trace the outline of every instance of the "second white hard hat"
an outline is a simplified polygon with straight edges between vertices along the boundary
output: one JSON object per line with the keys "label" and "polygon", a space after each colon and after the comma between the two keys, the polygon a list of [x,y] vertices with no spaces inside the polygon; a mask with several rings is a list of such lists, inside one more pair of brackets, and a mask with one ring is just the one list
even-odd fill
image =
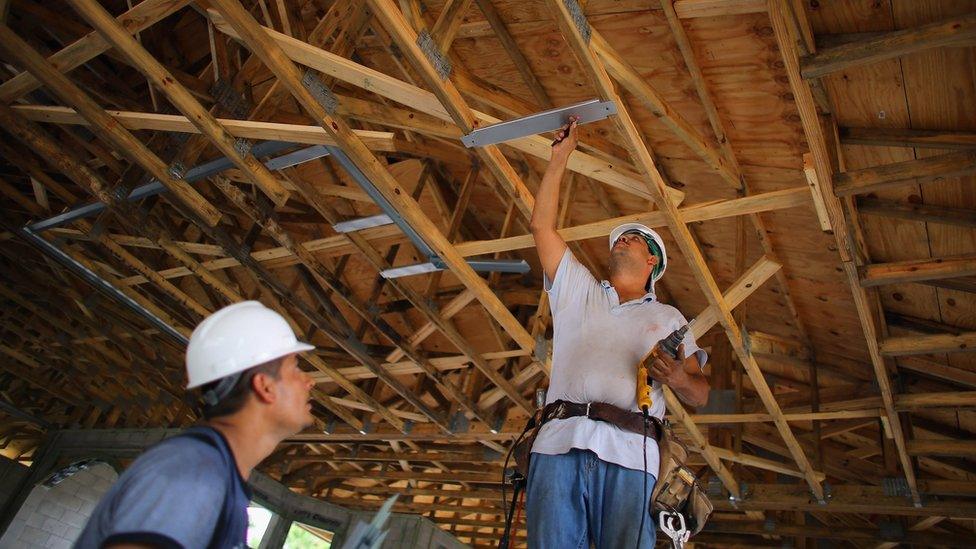
{"label": "second white hard hat", "polygon": [[611,251],[616,241],[620,236],[629,231],[637,231],[650,238],[656,244],[660,251],[659,260],[660,267],[654,269],[651,277],[652,281],[657,281],[663,275],[667,265],[667,258],[666,249],[663,241],[658,233],[645,225],[637,223],[625,223],[618,226],[612,230],[609,236],[609,246]]}
{"label": "second white hard hat", "polygon": [[256,301],[244,301],[223,308],[210,315],[199,324],[191,335],[186,354],[188,381],[187,389],[192,389],[289,354],[313,350],[314,346],[298,341],[286,320],[279,314]]}

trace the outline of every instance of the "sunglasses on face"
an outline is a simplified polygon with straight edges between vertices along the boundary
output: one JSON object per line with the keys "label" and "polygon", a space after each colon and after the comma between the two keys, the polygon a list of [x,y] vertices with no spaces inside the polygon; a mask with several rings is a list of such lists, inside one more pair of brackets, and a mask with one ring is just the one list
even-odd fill
{"label": "sunglasses on face", "polygon": [[616,243],[622,241],[626,242],[639,241],[644,241],[648,248],[649,252],[654,253],[651,240],[645,235],[637,231],[629,231],[622,234],[614,243],[616,246]]}

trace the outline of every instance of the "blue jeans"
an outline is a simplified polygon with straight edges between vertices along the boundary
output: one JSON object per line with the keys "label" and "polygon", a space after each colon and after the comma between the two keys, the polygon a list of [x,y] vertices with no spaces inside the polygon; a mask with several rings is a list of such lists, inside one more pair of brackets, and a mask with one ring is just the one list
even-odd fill
{"label": "blue jeans", "polygon": [[[656,481],[655,475],[622,467],[599,459],[593,451],[573,449],[559,456],[532,453],[526,493],[527,540],[529,549],[575,549],[588,548],[591,542],[597,549],[636,549],[641,516],[644,515],[644,530],[640,542],[640,549],[653,549],[655,541],[655,526],[647,511],[647,503]],[[646,488],[646,497],[642,499],[642,478]]]}

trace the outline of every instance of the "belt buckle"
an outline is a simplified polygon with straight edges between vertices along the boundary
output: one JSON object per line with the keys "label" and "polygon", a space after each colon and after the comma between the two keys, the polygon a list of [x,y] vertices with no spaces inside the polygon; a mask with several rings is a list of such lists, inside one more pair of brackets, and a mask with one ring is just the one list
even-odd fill
{"label": "belt buckle", "polygon": [[591,402],[587,402],[586,405],[586,411],[585,416],[589,419],[591,419],[590,414]]}

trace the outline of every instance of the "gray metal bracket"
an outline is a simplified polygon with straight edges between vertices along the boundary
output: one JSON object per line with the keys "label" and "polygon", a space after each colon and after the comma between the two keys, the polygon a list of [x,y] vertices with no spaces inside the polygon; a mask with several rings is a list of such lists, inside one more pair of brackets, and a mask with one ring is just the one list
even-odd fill
{"label": "gray metal bracket", "polygon": [[[483,259],[479,260],[468,260],[467,262],[475,271],[484,272],[525,273],[530,270],[529,264],[523,260],[493,259]],[[446,264],[435,255],[429,262],[414,264],[386,269],[380,272],[381,277],[389,279],[446,270]]]}
{"label": "gray metal bracket", "polygon": [[911,497],[911,492],[905,477],[884,477],[882,480],[882,484],[883,494],[890,497],[894,496]]}
{"label": "gray metal bracket", "polygon": [[377,215],[349,220],[340,222],[333,225],[333,229],[337,232],[342,233],[348,233],[362,230],[374,227],[392,224],[395,222],[386,213]]}
{"label": "gray metal bracket", "polygon": [[334,114],[338,105],[338,99],[328,87],[322,81],[313,70],[309,69],[304,74],[302,80],[302,84],[310,93],[317,102],[330,114]]}
{"label": "gray metal bracket", "polygon": [[828,482],[824,481],[822,484],[823,494],[824,494],[823,498],[818,498],[811,490],[811,494],[818,504],[823,506],[827,505],[829,500],[832,499],[832,486]]}
{"label": "gray metal bracket", "polygon": [[591,37],[591,30],[582,8],[578,0],[564,0],[564,4],[585,43],[589,44]]}
{"label": "gray metal bracket", "polygon": [[424,30],[419,33],[417,40],[417,44],[442,80],[446,80],[449,77],[452,70],[452,65],[450,59],[445,56],[438,48],[434,40],[427,30]]}
{"label": "gray metal bracket", "polygon": [[550,349],[551,342],[547,339],[546,339],[544,334],[541,333],[537,335],[533,352],[533,356],[538,362],[543,363],[547,360]]}
{"label": "gray metal bracket", "polygon": [[68,269],[94,287],[127,307],[147,320],[161,331],[174,339],[185,347],[189,340],[173,327],[94,272],[68,255],[53,244],[34,232],[28,227],[23,227],[13,231],[20,237],[37,248],[43,253]]}
{"label": "gray metal bracket", "polygon": [[554,131],[568,125],[571,116],[578,117],[577,126],[605,119],[617,113],[616,105],[611,101],[604,101],[597,99],[591,99],[586,101],[533,114],[507,121],[501,122],[475,130],[461,138],[462,143],[467,147],[481,147],[525,137]]}
{"label": "gray metal bracket", "polygon": [[449,418],[449,428],[452,433],[463,433],[468,431],[469,427],[469,421],[463,412],[457,412]]}
{"label": "gray metal bracket", "polygon": [[[29,226],[30,230],[37,233],[72,222],[77,219],[97,214],[107,208],[103,202],[94,202],[73,209],[63,213],[34,223]],[[174,172],[182,173],[181,179],[189,183],[201,180],[233,167],[233,162],[224,156],[198,165],[186,171],[178,161],[169,167],[170,175],[175,177]],[[264,164],[270,169],[277,170],[328,155],[330,150],[320,144],[295,151],[270,160]],[[268,156],[294,147],[296,143],[277,141],[265,141],[253,146],[249,151],[258,158]],[[165,187],[157,179],[133,189],[127,197],[118,197],[130,201],[141,200],[165,191]]]}

